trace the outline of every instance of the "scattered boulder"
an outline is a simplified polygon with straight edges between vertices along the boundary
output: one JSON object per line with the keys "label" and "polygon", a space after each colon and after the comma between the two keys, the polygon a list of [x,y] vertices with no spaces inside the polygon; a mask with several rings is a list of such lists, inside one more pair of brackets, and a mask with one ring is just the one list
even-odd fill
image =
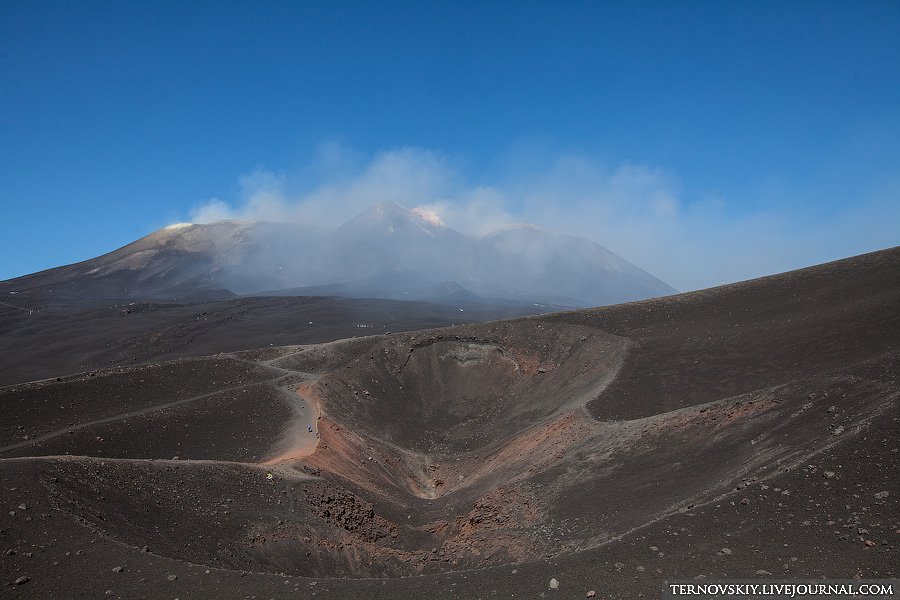
{"label": "scattered boulder", "polygon": [[173,582],[177,580],[177,575],[173,574],[171,574],[167,576],[167,580],[171,582]]}
{"label": "scattered boulder", "polygon": [[14,585],[22,585],[29,582],[30,580],[30,576],[21,576],[14,581]]}
{"label": "scattered boulder", "polygon": [[112,571],[115,573],[120,573],[125,569],[121,566],[116,566],[112,568]]}
{"label": "scattered boulder", "polygon": [[596,597],[596,591],[592,590],[590,591],[588,591],[586,595],[587,598],[592,598]]}
{"label": "scattered boulder", "polygon": [[559,581],[552,577],[549,583],[549,589],[554,589],[554,590],[559,588]]}
{"label": "scattered boulder", "polygon": [[890,495],[888,491],[881,491],[879,492],[874,494],[874,498],[879,500],[882,499],[886,498]]}

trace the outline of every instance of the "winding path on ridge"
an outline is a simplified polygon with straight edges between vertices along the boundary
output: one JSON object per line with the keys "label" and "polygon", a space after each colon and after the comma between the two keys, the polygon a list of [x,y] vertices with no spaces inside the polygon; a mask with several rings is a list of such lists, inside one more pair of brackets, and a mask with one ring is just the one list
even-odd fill
{"label": "winding path on ridge", "polygon": [[[316,421],[320,413],[313,394],[300,395],[312,385],[321,375],[288,369],[274,365],[275,361],[292,355],[286,354],[275,359],[254,361],[231,353],[220,353],[216,358],[227,358],[254,366],[259,366],[278,372],[276,376],[260,381],[221,388],[188,397],[171,400],[97,419],[83,421],[49,431],[22,441],[0,446],[0,460],[9,460],[3,454],[52,440],[61,436],[100,425],[104,425],[140,416],[148,415],[213,397],[225,393],[267,386],[271,386],[284,392],[295,415],[295,422],[287,425],[297,431],[298,435],[288,436],[278,444],[287,448],[273,458],[263,460],[260,464],[273,465],[307,456],[315,451],[318,440]],[[286,379],[295,379],[299,377],[304,381],[299,385],[278,385]],[[105,456],[103,460],[145,460],[141,459],[120,459]],[[313,429],[311,435],[306,429],[305,423],[309,423]],[[307,347],[297,347],[296,352],[301,354]],[[302,431],[309,435],[300,435],[300,423],[304,423]],[[12,458],[20,459],[28,457],[17,456]]]}

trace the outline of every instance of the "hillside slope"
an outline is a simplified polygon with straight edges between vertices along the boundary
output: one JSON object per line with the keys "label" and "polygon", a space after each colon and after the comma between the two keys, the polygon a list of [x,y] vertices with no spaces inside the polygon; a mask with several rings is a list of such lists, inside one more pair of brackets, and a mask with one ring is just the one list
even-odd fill
{"label": "hillside slope", "polygon": [[2,388],[0,405],[11,420],[0,432],[0,494],[10,513],[0,516],[5,546],[14,551],[0,563],[4,580],[32,577],[14,592],[52,598],[76,585],[87,593],[186,595],[198,586],[218,597],[295,597],[299,593],[338,598],[477,597],[546,595],[551,576],[562,582],[558,594],[581,598],[592,589],[605,599],[657,595],[665,580],[734,577],[896,577],[900,438],[900,249],[896,248],[795,272],[669,298],[505,321],[177,361]]}

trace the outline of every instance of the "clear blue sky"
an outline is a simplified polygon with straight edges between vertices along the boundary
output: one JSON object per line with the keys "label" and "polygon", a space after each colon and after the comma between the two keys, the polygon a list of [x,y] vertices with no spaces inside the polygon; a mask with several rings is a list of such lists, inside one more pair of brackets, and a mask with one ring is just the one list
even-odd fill
{"label": "clear blue sky", "polygon": [[[900,2],[575,2],[223,2],[56,2],[0,0],[0,279],[99,255],[167,223],[188,218],[192,209],[214,197],[240,203],[239,178],[258,169],[302,173],[323,144],[337,141],[364,158],[399,148],[419,148],[448,158],[472,187],[510,178],[510,157],[535,148],[539,157],[577,156],[608,169],[635,164],[667,174],[685,207],[711,197],[722,199],[715,228],[731,220],[774,215],[783,238],[824,227],[821,238],[794,259],[803,263],[900,243],[886,222],[900,213]],[[732,278],[778,270],[783,264],[762,264],[732,273],[720,269],[708,277]],[[842,244],[828,246],[829,233],[849,216],[857,229],[837,235]],[[651,253],[680,251],[658,248],[636,253],[654,265]],[[557,209],[569,202],[562,189]]]}

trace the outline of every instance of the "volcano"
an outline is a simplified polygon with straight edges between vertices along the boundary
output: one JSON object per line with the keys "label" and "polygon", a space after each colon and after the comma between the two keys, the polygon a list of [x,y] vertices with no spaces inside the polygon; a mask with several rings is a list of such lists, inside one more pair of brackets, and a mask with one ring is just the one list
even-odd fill
{"label": "volcano", "polygon": [[452,303],[461,297],[488,303],[546,304],[575,307],[617,303],[676,293],[670,286],[595,243],[578,238],[553,234],[532,226],[508,227],[483,237],[472,237],[454,230],[429,215],[391,203],[378,204],[332,230],[291,223],[221,221],[209,224],[179,224],[164,228],[101,257],[0,283],[0,293],[25,292],[47,296],[102,299],[166,299],[224,298],[235,295],[327,295]]}

